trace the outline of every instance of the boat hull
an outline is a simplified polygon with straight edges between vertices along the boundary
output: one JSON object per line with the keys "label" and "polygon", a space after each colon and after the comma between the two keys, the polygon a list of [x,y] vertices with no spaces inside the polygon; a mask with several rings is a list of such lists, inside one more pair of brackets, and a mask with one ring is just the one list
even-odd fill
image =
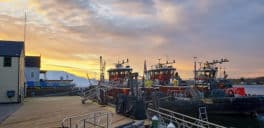
{"label": "boat hull", "polygon": [[207,109],[207,113],[210,114],[233,114],[254,115],[258,113],[264,113],[264,97],[223,97],[221,98],[211,98],[199,100],[191,100],[173,98],[169,98],[165,100],[160,100],[159,103],[159,107],[165,108],[182,113],[187,114],[192,114],[198,115],[199,107],[206,107]]}

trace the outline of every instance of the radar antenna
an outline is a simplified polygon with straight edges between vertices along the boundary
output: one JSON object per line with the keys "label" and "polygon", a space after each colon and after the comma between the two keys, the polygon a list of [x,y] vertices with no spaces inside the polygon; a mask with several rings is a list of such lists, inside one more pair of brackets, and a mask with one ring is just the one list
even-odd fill
{"label": "radar antenna", "polygon": [[213,60],[212,62],[208,62],[207,60],[206,65],[212,65],[221,64],[225,62],[229,62],[229,60],[227,59],[223,59],[223,58],[219,60]]}
{"label": "radar antenna", "polygon": [[161,67],[171,65],[175,63],[177,62],[175,60],[169,61],[168,60],[164,63],[161,63],[160,60],[162,59],[158,59],[158,64],[154,65],[151,65],[151,67],[163,68]]}

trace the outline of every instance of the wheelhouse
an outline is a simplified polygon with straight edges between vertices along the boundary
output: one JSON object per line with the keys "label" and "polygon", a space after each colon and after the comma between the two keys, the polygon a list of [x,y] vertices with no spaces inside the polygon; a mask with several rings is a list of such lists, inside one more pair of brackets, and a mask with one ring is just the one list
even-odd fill
{"label": "wheelhouse", "polygon": [[128,66],[124,66],[124,63],[128,63],[128,59],[127,62],[123,61],[122,63],[118,62],[115,66],[116,67],[108,70],[109,78],[109,82],[112,83],[118,84],[122,84],[127,81],[129,76],[132,72],[132,68],[131,67],[127,65]]}
{"label": "wheelhouse", "polygon": [[128,76],[131,72],[132,74],[132,69],[129,67],[127,67],[125,68],[112,69],[108,70],[109,76],[109,81],[116,81],[123,80],[129,77]]}
{"label": "wheelhouse", "polygon": [[170,62],[166,61],[166,63],[160,63],[160,62],[156,65],[153,66],[155,67],[149,70],[147,70],[146,75],[147,77],[148,75],[148,79],[159,85],[168,85],[170,84],[172,79],[174,79],[177,74],[176,70],[177,69],[172,66],[173,63],[174,65],[175,61]]}

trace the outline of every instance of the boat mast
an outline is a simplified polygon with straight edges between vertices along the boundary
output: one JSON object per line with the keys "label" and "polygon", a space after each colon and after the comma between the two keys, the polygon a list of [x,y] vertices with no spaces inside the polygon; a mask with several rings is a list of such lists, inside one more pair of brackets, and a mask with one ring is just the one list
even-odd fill
{"label": "boat mast", "polygon": [[100,57],[100,83],[104,82],[104,78],[105,64],[105,60],[104,62],[101,55]]}
{"label": "boat mast", "polygon": [[146,58],[144,61],[144,68],[142,81],[143,83],[143,88],[145,85],[145,80],[148,75],[147,73],[147,69]]}
{"label": "boat mast", "polygon": [[197,65],[196,67],[197,64],[196,59],[197,61],[197,57],[193,57],[194,61],[194,86],[196,86],[197,72]]}

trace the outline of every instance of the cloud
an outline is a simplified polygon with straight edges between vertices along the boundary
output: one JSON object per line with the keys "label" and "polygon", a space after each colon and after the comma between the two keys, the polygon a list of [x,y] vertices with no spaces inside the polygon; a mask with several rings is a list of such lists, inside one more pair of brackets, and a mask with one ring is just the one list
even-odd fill
{"label": "cloud", "polygon": [[[23,40],[23,32],[24,10],[28,9],[27,48],[29,54],[40,54],[46,59],[42,60],[51,63],[73,63],[83,68],[89,63],[98,63],[97,56],[103,55],[108,61],[108,69],[117,59],[126,58],[130,58],[132,66],[138,71],[142,73],[144,59],[148,60],[149,65],[156,63],[156,59],[169,57],[177,61],[176,66],[184,77],[188,78],[192,77],[192,57],[197,56],[202,60],[226,57],[230,59],[232,63],[224,65],[231,70],[231,77],[238,77],[237,71],[241,71],[238,75],[245,76],[264,75],[263,69],[264,61],[261,60],[264,54],[263,49],[264,45],[263,42],[264,24],[263,20],[264,12],[264,2],[260,1],[246,1],[224,0],[219,1],[205,0],[194,1],[192,0],[176,0],[172,1],[158,0],[144,0],[140,1],[130,0],[81,0],[77,1],[67,0],[45,0],[47,1],[24,0],[20,1],[14,0],[13,1],[1,3],[0,18],[1,39],[18,40]],[[258,71],[262,73],[248,73],[252,71]],[[45,68],[52,68],[46,65]]]}

